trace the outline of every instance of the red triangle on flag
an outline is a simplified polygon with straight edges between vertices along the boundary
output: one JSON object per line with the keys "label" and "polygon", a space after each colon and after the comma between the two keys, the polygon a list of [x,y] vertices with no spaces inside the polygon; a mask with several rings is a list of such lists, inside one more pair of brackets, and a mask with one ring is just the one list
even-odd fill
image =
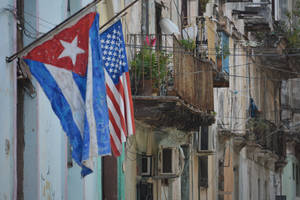
{"label": "red triangle on flag", "polygon": [[40,45],[36,47],[31,51],[23,58],[29,59],[62,68],[72,71],[82,76],[85,76],[88,62],[89,36],[89,31],[91,27],[95,17],[96,13],[89,13],[78,21],[77,23],[69,27],[64,29],[55,35],[50,39],[44,42]]}

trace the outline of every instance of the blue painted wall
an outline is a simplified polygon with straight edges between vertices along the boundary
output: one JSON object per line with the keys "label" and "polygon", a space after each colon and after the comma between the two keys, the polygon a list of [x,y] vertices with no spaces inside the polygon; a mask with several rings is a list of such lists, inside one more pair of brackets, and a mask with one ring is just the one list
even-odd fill
{"label": "blue painted wall", "polygon": [[0,26],[1,28],[0,53],[0,106],[1,110],[0,115],[0,125],[1,129],[0,134],[0,192],[0,199],[6,200],[13,199],[14,195],[14,181],[16,177],[14,160],[15,160],[14,152],[15,141],[16,125],[15,127],[16,119],[16,76],[15,66],[13,63],[7,64],[5,60],[6,56],[11,55],[15,50],[14,36],[15,34],[15,20],[13,16],[10,12],[6,10],[10,5],[14,5],[14,0],[0,0]]}
{"label": "blue painted wall", "polygon": [[[49,102],[44,93],[33,77],[32,82],[36,90],[36,97],[32,98],[26,93],[24,99],[24,138],[25,142],[24,153],[24,199],[32,200],[39,199],[100,199],[101,191],[99,192],[101,177],[101,165],[98,172],[98,165],[102,164],[95,159],[95,172],[84,179],[80,178],[80,168],[74,163],[73,167],[67,169],[67,139],[56,116],[53,112]],[[0,65],[1,69],[0,78],[0,90],[1,108],[0,123],[1,127],[0,142],[0,199],[9,200],[14,198],[14,194],[16,181],[14,181],[16,177],[14,161],[14,136],[16,132],[16,86],[15,67],[11,64],[6,64],[5,57],[15,53],[14,47],[16,43],[14,36],[15,34],[15,21],[13,15],[4,9],[15,5],[14,1],[4,0],[0,2],[0,23],[1,27],[0,56]],[[24,6],[24,14],[26,31],[30,31],[31,34],[24,35],[24,45],[27,45],[37,37],[48,31],[67,17],[81,8],[83,4],[87,4],[89,1],[71,1],[71,12],[67,13],[67,1],[55,0],[51,1],[33,0],[26,0]]]}
{"label": "blue painted wall", "polygon": [[[227,48],[229,48],[229,39],[228,35],[223,32],[222,31],[221,40],[222,49],[224,49],[224,47]],[[222,71],[224,71],[228,73],[229,75],[229,56],[225,57],[223,55],[222,60]]]}
{"label": "blue painted wall", "polygon": [[[80,175],[80,168],[73,162],[73,167],[68,168],[67,163],[68,151],[67,139],[56,116],[53,112],[49,102],[44,93],[33,77],[32,82],[36,90],[36,97],[31,97],[25,92],[24,103],[24,138],[25,142],[24,151],[24,178],[23,183],[24,199],[27,200],[57,199],[61,200],[102,199],[101,166],[101,158],[95,158],[95,169],[94,173],[82,179]],[[15,34],[16,21],[12,13],[5,9],[15,6],[15,0],[0,0],[0,22],[1,28],[0,55],[0,95],[1,105],[0,124],[1,128],[0,139],[0,199],[7,200],[16,199],[16,187],[17,181],[15,160],[17,159],[15,155],[16,133],[16,88],[16,67],[14,63],[8,64],[5,61],[5,57],[14,54],[16,45]],[[27,32],[24,36],[24,45],[27,45],[62,21],[85,5],[91,0],[71,0],[71,10],[67,13],[67,1],[55,0],[50,1],[38,0],[26,0],[24,6],[25,27]],[[124,193],[124,175],[122,169],[122,165],[124,158],[124,154],[118,161],[120,179],[119,184],[119,188],[120,200]]]}

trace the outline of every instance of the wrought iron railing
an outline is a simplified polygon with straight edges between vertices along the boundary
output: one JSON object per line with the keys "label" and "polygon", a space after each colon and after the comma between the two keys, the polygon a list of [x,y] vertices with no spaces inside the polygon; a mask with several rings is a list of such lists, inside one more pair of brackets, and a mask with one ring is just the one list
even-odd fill
{"label": "wrought iron railing", "polygon": [[212,65],[208,62],[203,61],[195,56],[195,51],[182,46],[182,41],[177,40],[173,35],[150,35],[132,34],[127,37],[128,56],[130,61],[130,67],[132,91],[133,95],[152,96],[178,96],[186,102],[202,110],[209,111],[213,111],[213,86]]}

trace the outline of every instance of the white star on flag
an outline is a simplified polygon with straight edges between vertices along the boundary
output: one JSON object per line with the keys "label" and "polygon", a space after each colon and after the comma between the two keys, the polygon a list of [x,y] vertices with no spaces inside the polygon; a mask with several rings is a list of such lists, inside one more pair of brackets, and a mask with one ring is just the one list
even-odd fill
{"label": "white star on flag", "polygon": [[73,66],[74,66],[76,62],[76,58],[78,54],[81,54],[85,52],[84,50],[78,47],[78,41],[77,36],[76,36],[71,43],[61,40],[60,41],[62,45],[64,48],[63,52],[59,55],[58,59],[65,57],[70,57],[70,58],[72,61]]}

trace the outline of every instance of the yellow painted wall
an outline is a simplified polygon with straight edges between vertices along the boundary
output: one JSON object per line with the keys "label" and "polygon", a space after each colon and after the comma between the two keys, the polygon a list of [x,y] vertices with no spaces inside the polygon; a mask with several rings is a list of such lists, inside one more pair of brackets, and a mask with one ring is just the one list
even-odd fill
{"label": "yellow painted wall", "polygon": [[215,23],[212,21],[207,17],[206,18],[206,28],[207,32],[208,48],[208,58],[216,63],[215,46],[216,36],[215,27]]}
{"label": "yellow painted wall", "polygon": [[224,165],[225,165],[224,170],[224,200],[232,200],[233,195],[234,183],[233,163],[232,161],[233,155],[233,154],[229,145],[226,148],[225,154]]}
{"label": "yellow painted wall", "polygon": [[[97,10],[100,16],[100,21],[99,19],[100,26],[107,22],[110,19],[116,14],[116,11],[118,12],[122,9],[124,8],[124,0],[104,0],[97,4]],[[118,10],[116,10],[117,5],[118,6]]]}

